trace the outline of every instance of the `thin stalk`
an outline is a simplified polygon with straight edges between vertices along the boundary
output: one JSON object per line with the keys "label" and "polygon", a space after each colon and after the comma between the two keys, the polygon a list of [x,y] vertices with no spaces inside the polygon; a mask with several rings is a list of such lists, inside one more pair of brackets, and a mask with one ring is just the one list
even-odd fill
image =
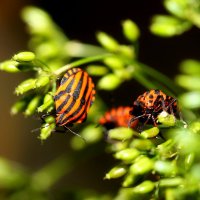
{"label": "thin stalk", "polygon": [[135,73],[134,74],[133,78],[146,88],[149,89],[155,88],[156,87],[151,81],[147,81],[149,80],[143,76],[145,75],[143,75],[139,72],[140,73],[137,72]]}
{"label": "thin stalk", "polygon": [[172,80],[165,75],[154,69],[144,64],[140,63],[138,63],[141,67],[140,69],[145,73],[151,77],[152,77],[156,80],[165,85],[172,91],[176,94],[180,93],[180,88],[176,85],[174,84]]}
{"label": "thin stalk", "polygon": [[75,41],[68,41],[66,45],[65,44],[66,53],[68,56],[73,57],[84,57],[95,56],[107,53],[107,51],[101,47],[89,44],[87,44]]}
{"label": "thin stalk", "polygon": [[93,56],[81,59],[68,64],[60,68],[54,72],[54,75],[58,76],[63,73],[69,69],[73,67],[75,67],[88,63],[102,60],[107,57],[114,55],[110,53],[106,53],[106,54],[99,55],[97,56]]}

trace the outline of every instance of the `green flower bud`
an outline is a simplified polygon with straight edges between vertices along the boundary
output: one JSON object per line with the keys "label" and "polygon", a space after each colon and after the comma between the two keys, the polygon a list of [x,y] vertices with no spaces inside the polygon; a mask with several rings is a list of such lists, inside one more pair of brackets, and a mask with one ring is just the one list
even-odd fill
{"label": "green flower bud", "polygon": [[151,192],[154,188],[155,187],[155,183],[154,183],[151,181],[147,180],[143,182],[135,187],[133,188],[135,189],[133,189],[135,193],[143,194]]}
{"label": "green flower bud", "polygon": [[104,63],[109,67],[112,69],[123,69],[124,68],[124,64],[122,60],[119,58],[115,56],[111,57],[109,57],[104,59]]}
{"label": "green flower bud", "polygon": [[33,89],[35,89],[35,85],[36,79],[28,79],[19,84],[15,90],[15,92],[17,95],[21,94],[25,94],[24,93],[29,91]]}
{"label": "green flower bud", "polygon": [[200,74],[200,62],[195,60],[189,59],[185,60],[180,64],[180,71],[183,73],[190,75],[194,75],[197,76],[195,75]]}
{"label": "green flower bud", "polygon": [[121,151],[122,150],[128,148],[129,143],[127,142],[129,141],[124,141],[122,142],[118,142],[112,143],[114,144],[110,146],[110,151],[115,152]]}
{"label": "green flower bud", "polygon": [[23,98],[19,100],[11,107],[11,115],[15,115],[19,113],[24,111],[28,103],[27,100],[27,98]]}
{"label": "green flower bud", "polygon": [[161,174],[163,174],[167,176],[172,176],[176,175],[177,171],[177,168],[173,162],[167,161],[156,161],[154,165],[154,167],[155,171],[156,171]]}
{"label": "green flower bud", "polygon": [[121,141],[129,139],[134,135],[134,131],[131,129],[123,127],[118,127],[120,128],[117,128],[109,130],[108,136],[110,139],[119,140],[123,140]]}
{"label": "green flower bud", "polygon": [[133,42],[137,40],[138,40],[138,39],[140,35],[140,31],[138,27],[132,20],[128,19],[122,22],[123,33],[126,38],[130,41]]}
{"label": "green flower bud", "polygon": [[170,114],[165,111],[161,112],[158,116],[158,122],[162,123],[163,125],[167,126],[171,127],[169,126],[174,126],[176,121],[176,119],[174,115]]}
{"label": "green flower bud", "polygon": [[100,127],[94,127],[93,125],[89,125],[85,127],[81,132],[82,137],[88,142],[86,143],[94,143],[100,140],[102,137],[103,136],[102,131]]}
{"label": "green flower bud", "polygon": [[157,149],[160,151],[164,151],[162,150],[167,149],[173,145],[173,143],[172,139],[170,139],[165,142],[157,146]]}
{"label": "green flower bud", "polygon": [[105,76],[100,79],[97,86],[98,86],[99,89],[109,90],[113,90],[115,89],[121,84],[122,80],[120,78],[113,74],[109,74]]}
{"label": "green flower bud", "polygon": [[190,76],[192,75],[180,75],[176,76],[176,79],[175,79],[178,84],[182,87],[189,90],[200,90],[200,76],[196,75]]}
{"label": "green flower bud", "polygon": [[115,75],[122,80],[129,80],[133,77],[132,76],[128,70],[120,69],[115,69],[114,72]]}
{"label": "green flower bud", "polygon": [[159,145],[157,145],[157,150],[159,153],[161,155],[165,157],[170,157],[171,155],[172,148],[174,148],[174,142],[170,139],[165,142]]}
{"label": "green flower bud", "polygon": [[154,146],[154,145],[150,140],[144,139],[135,139],[130,143],[130,147],[133,148],[135,148],[141,150],[149,150],[153,148]]}
{"label": "green flower bud", "polygon": [[21,52],[13,56],[13,58],[15,61],[22,62],[30,62],[34,60],[35,58],[35,54],[32,52],[27,52],[29,51],[25,52]]}
{"label": "green flower bud", "polygon": [[159,36],[164,37],[170,37],[175,35],[179,35],[181,34],[190,28],[191,28],[191,23],[187,21],[184,21],[174,17],[165,15],[158,15],[153,18],[152,23],[150,27],[151,32]]}
{"label": "green flower bud", "polygon": [[117,166],[113,168],[106,174],[105,179],[119,178],[120,177],[126,174],[127,172],[127,171],[126,167],[122,166]]}
{"label": "green flower bud", "polygon": [[115,154],[115,158],[128,162],[132,162],[136,157],[140,155],[140,152],[137,150],[133,148],[129,148],[122,150],[118,152]]}
{"label": "green flower bud", "polygon": [[45,117],[44,121],[49,124],[55,123],[55,117],[54,117],[50,115],[46,117]]}
{"label": "green flower bud", "polygon": [[165,0],[164,3],[166,9],[171,13],[176,16],[181,18],[185,18],[185,17],[187,18],[188,11],[186,10],[190,9],[189,2],[184,0]]}
{"label": "green flower bud", "polygon": [[54,108],[54,103],[53,96],[51,94],[47,93],[44,98],[43,100],[43,104],[39,107],[38,107],[37,111],[40,112],[44,112],[46,109],[46,111],[52,107]]}
{"label": "green flower bud", "polygon": [[[200,91],[191,91],[193,92],[188,92],[181,95],[179,98],[180,103],[186,108],[191,109],[196,109],[200,107]],[[199,84],[199,88],[200,90],[200,86]]]}
{"label": "green flower bud", "polygon": [[151,128],[147,130],[141,132],[141,136],[145,138],[151,138],[157,136],[159,134],[159,130],[158,127],[154,127],[152,128]]}
{"label": "green flower bud", "polygon": [[102,76],[108,73],[108,71],[107,67],[99,65],[91,65],[87,67],[86,70],[90,75],[95,76]]}
{"label": "green flower bud", "polygon": [[34,114],[37,109],[37,108],[41,101],[42,97],[43,96],[38,95],[34,97],[29,103],[24,113],[26,115],[24,116],[29,116]]}
{"label": "green flower bud", "polygon": [[118,42],[112,37],[106,33],[104,32],[99,32],[97,35],[97,39],[102,46],[106,49],[110,51],[117,51],[119,46]]}
{"label": "green flower bud", "polygon": [[36,84],[36,88],[38,88],[46,86],[49,82],[50,80],[48,76],[40,76],[36,81],[35,86]]}
{"label": "green flower bud", "polygon": [[30,6],[29,6],[24,9],[23,8],[22,16],[23,20],[29,25],[29,30],[30,28],[31,33],[42,35],[48,35],[50,34],[49,31],[52,24],[52,21],[48,14],[44,11],[43,10],[36,7]]}
{"label": "green flower bud", "polygon": [[188,129],[195,133],[200,133],[200,121],[194,121],[196,122],[192,122],[189,126],[188,128],[190,128]]}
{"label": "green flower bud", "polygon": [[131,185],[135,182],[135,175],[133,173],[129,173],[125,178],[122,184],[123,187],[129,187]]}
{"label": "green flower bud", "polygon": [[134,165],[133,163],[130,167],[130,173],[137,174],[144,174],[152,170],[153,168],[154,162],[149,158],[145,156],[141,156],[139,157],[135,160]]}
{"label": "green flower bud", "polygon": [[11,60],[7,60],[9,61],[5,61],[0,64],[0,70],[10,73],[15,73],[20,71],[17,67],[19,63],[15,61]]}
{"label": "green flower bud", "polygon": [[41,129],[39,138],[42,140],[46,140],[51,134],[53,130],[54,132],[56,125],[57,124],[53,123],[48,124],[50,123],[46,123],[44,124],[43,124]]}
{"label": "green flower bud", "polygon": [[163,179],[165,178],[160,179],[159,184],[160,187],[174,187],[182,185],[184,182],[184,180],[183,179],[179,177],[174,177],[176,178],[167,178]]}
{"label": "green flower bud", "polygon": [[76,137],[72,137],[71,141],[70,139],[70,144],[74,151],[75,150],[80,150],[84,149],[87,145],[87,144],[82,138],[78,137],[74,136]]}
{"label": "green flower bud", "polygon": [[135,52],[133,47],[131,46],[124,45],[120,45],[118,51],[120,54],[126,58],[132,59],[135,58]]}

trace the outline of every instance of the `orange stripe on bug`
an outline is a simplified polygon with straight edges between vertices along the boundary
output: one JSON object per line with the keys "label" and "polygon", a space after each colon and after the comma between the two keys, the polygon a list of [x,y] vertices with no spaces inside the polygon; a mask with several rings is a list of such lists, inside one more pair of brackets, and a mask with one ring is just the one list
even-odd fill
{"label": "orange stripe on bug", "polygon": [[[101,118],[100,117],[99,124],[100,124],[106,128],[108,130],[117,127],[128,127],[128,124],[131,118],[130,111],[132,108],[128,106],[118,106],[120,107],[112,108],[106,112],[105,113]],[[137,120],[135,120],[131,125],[130,127],[134,129],[135,128],[136,128],[139,121]]]}
{"label": "orange stripe on bug", "polygon": [[56,110],[56,124],[59,126],[65,126],[70,125],[74,123],[81,123],[85,121],[87,117],[87,113],[89,112],[90,105],[91,106],[95,99],[95,93],[94,84],[90,76],[86,72],[79,68],[72,68],[67,71],[61,80],[60,85],[58,88],[54,97]]}

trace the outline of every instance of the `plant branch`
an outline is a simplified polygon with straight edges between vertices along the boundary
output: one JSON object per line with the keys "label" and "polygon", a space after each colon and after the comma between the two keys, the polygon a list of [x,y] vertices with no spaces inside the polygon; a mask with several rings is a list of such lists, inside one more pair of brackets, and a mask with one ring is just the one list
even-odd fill
{"label": "plant branch", "polygon": [[107,57],[114,55],[110,53],[106,53],[106,54],[99,55],[97,56],[93,56],[85,58],[75,61],[60,68],[54,72],[54,75],[58,76],[63,73],[67,70],[73,67],[75,67],[88,63],[102,60]]}

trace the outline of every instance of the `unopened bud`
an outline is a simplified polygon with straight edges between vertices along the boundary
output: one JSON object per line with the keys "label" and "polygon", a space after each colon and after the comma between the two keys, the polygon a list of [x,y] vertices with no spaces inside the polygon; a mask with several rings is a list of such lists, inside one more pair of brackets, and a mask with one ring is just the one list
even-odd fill
{"label": "unopened bud", "polygon": [[17,67],[19,63],[15,61],[11,60],[7,60],[9,61],[5,61],[0,64],[0,70],[11,73],[16,73],[20,71]]}
{"label": "unopened bud", "polygon": [[32,52],[27,52],[29,51],[25,52],[21,52],[13,56],[13,58],[15,61],[22,62],[30,62],[34,60],[35,58],[35,54]]}
{"label": "unopened bud", "polygon": [[132,162],[138,155],[139,157],[140,152],[137,150],[133,148],[129,148],[122,150],[118,152],[115,154],[115,158],[128,162]]}
{"label": "unopened bud", "polygon": [[130,172],[134,174],[144,174],[152,170],[153,168],[154,162],[149,158],[145,156],[141,156],[139,157],[135,160],[134,165],[133,163],[130,167]]}
{"label": "unopened bud", "polygon": [[120,69],[124,68],[124,64],[120,58],[116,57],[107,57],[109,58],[105,58],[104,61],[105,64],[112,69]]}
{"label": "unopened bud", "polygon": [[36,79],[28,79],[19,84],[15,90],[15,92],[17,95],[21,94],[25,94],[24,93],[29,91],[33,89],[35,89],[35,85]]}
{"label": "unopened bud", "polygon": [[86,68],[86,69],[89,74],[93,76],[102,76],[108,73],[108,68],[104,66],[98,65],[91,65]]}
{"label": "unopened bud", "polygon": [[98,83],[98,88],[100,89],[109,90],[113,90],[117,88],[121,83],[122,80],[117,76],[113,74],[109,74],[105,76],[100,79]]}
{"label": "unopened bud", "polygon": [[29,116],[34,114],[37,109],[37,108],[41,101],[42,97],[43,96],[38,95],[34,97],[29,103],[24,113],[26,115],[24,116]]}
{"label": "unopened bud", "polygon": [[122,24],[124,36],[130,41],[133,42],[137,40],[138,40],[140,33],[140,31],[138,27],[132,20],[128,19],[124,21],[123,20]]}
{"label": "unopened bud", "polygon": [[109,130],[108,136],[110,139],[121,140],[123,140],[121,141],[129,139],[133,136],[134,132],[132,129],[131,129],[123,127],[118,127],[120,128],[117,128]]}
{"label": "unopened bud", "polygon": [[135,174],[131,173],[129,173],[125,178],[122,184],[123,187],[128,187],[134,183],[135,181]]}
{"label": "unopened bud", "polygon": [[57,124],[53,123],[48,124],[50,123],[45,123],[44,125],[43,123],[41,130],[39,138],[42,140],[46,140],[51,134],[53,130],[54,132],[56,125]]}
{"label": "unopened bud", "polygon": [[135,148],[141,150],[149,150],[153,148],[154,146],[154,145],[150,140],[146,139],[135,139],[131,142],[130,147]]}
{"label": "unopened bud", "polygon": [[158,122],[162,123],[163,125],[170,126],[174,126],[176,121],[176,119],[174,115],[170,114],[165,111],[161,112],[158,116]]}
{"label": "unopened bud", "polygon": [[38,106],[38,110],[37,108],[38,112],[42,112],[46,110],[46,112],[49,108],[53,107],[54,108],[53,104],[54,106],[54,103],[53,96],[50,94],[46,94],[43,101],[43,103],[39,108]]}
{"label": "unopened bud", "polygon": [[174,177],[176,178],[164,178],[160,179],[159,184],[160,187],[172,187],[179,186],[183,184],[185,180],[183,180],[183,179],[179,177]]}
{"label": "unopened bud", "polygon": [[110,51],[117,51],[117,50],[119,46],[118,42],[112,37],[106,33],[104,32],[99,32],[97,35],[97,39],[104,48]]}
{"label": "unopened bud", "polygon": [[49,82],[50,81],[48,76],[40,76],[36,81],[35,86],[36,84],[36,88],[38,88],[46,86]]}
{"label": "unopened bud", "polygon": [[55,123],[55,118],[53,116],[49,115],[50,116],[46,116],[44,120],[45,122],[49,124],[54,123]]}
{"label": "unopened bud", "polygon": [[151,192],[154,188],[155,187],[155,183],[154,183],[151,181],[147,180],[143,182],[135,187],[133,188],[135,189],[133,189],[135,193],[143,194]]}
{"label": "unopened bud", "polygon": [[151,138],[157,136],[159,133],[159,129],[156,127],[152,127],[154,128],[151,128],[147,130],[141,132],[141,136],[145,138]]}
{"label": "unopened bud", "polygon": [[154,168],[157,172],[161,174],[174,176],[176,174],[177,170],[177,169],[173,162],[165,161],[156,161],[154,167]]}
{"label": "unopened bud", "polygon": [[117,166],[113,168],[106,174],[105,179],[119,178],[120,177],[124,175],[124,173],[125,175],[127,171],[126,167],[122,166]]}
{"label": "unopened bud", "polygon": [[11,107],[11,114],[14,115],[24,111],[24,110],[26,107],[28,102],[27,99],[24,98],[19,100]]}

